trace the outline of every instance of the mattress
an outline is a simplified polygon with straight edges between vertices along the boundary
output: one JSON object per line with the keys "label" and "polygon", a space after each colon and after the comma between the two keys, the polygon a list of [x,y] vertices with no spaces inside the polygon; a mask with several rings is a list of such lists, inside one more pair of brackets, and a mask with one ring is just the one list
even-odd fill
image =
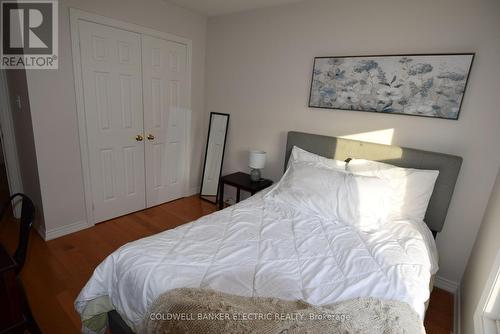
{"label": "mattress", "polygon": [[265,191],[235,205],[173,229],[126,244],[110,255],[97,267],[75,302],[75,307],[84,320],[115,308],[134,331],[138,331],[151,303],[161,294],[172,289],[184,287],[207,288],[243,296],[270,296],[290,300],[300,299],[317,306],[363,296],[402,301],[411,305],[423,320],[431,276],[437,272],[437,251],[431,232],[422,221],[392,221],[376,232],[363,232],[350,225],[304,213],[300,209],[263,197]]}

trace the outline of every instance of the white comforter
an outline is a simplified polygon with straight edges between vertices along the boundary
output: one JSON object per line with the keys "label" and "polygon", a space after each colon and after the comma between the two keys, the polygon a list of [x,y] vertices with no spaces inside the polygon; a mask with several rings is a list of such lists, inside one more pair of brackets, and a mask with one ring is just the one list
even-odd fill
{"label": "white comforter", "polygon": [[390,222],[377,232],[361,232],[352,226],[301,213],[300,208],[293,208],[265,198],[262,192],[249,199],[223,210],[201,218],[193,222],[125,245],[106,258],[97,268],[75,302],[76,308],[81,314],[89,301],[101,296],[108,296],[116,309],[137,331],[151,303],[161,294],[171,289],[183,287],[209,288],[228,293],[246,296],[271,296],[287,299],[301,299],[315,305],[322,305],[361,296],[367,296],[404,301],[411,305],[423,319],[426,301],[429,297],[429,284],[431,276],[437,271],[437,253],[431,233],[423,222],[401,221]]}

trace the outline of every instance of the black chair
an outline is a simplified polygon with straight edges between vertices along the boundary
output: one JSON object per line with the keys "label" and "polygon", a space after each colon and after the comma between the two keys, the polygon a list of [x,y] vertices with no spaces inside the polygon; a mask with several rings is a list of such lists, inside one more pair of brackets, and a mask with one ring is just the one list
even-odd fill
{"label": "black chair", "polygon": [[31,334],[42,334],[31,312],[25,292],[19,275],[25,263],[27,252],[30,233],[31,228],[32,228],[35,216],[35,208],[31,199],[27,196],[21,193],[16,193],[11,196],[4,206],[0,214],[0,221],[2,220],[5,213],[11,205],[12,201],[17,198],[20,197],[22,201],[18,243],[17,247],[12,257],[16,264],[15,272],[17,276],[17,280],[19,291],[20,291],[24,322],[24,326]]}
{"label": "black chair", "polygon": [[19,231],[19,238],[17,247],[13,255],[13,258],[17,264],[16,271],[18,275],[21,271],[24,265],[27,253],[28,244],[30,231],[32,227],[34,220],[35,212],[35,208],[33,203],[29,197],[21,193],[17,193],[13,194],[5,204],[1,212],[0,216],[0,220],[2,220],[4,215],[7,210],[11,205],[12,201],[18,197],[22,197],[22,202],[20,222]]}

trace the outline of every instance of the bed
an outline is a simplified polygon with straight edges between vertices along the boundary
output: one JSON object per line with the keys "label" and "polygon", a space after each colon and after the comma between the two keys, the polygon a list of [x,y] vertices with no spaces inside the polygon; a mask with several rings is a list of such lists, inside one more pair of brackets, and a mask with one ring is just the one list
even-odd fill
{"label": "bed", "polygon": [[302,299],[316,306],[362,296],[399,300],[408,303],[423,318],[433,276],[436,272],[438,259],[433,237],[442,230],[462,161],[460,157],[445,154],[297,132],[288,132],[285,156],[285,170],[294,146],[321,156],[341,160],[352,158],[379,161],[406,168],[438,170],[439,174],[423,221],[398,221],[375,232],[364,233],[352,227],[306,214],[299,209],[268,199],[267,194],[273,189],[267,189],[238,204],[165,232],[126,244],[112,254],[99,265],[75,302],[75,307],[82,317],[85,332],[99,332],[109,319],[110,330],[115,334],[138,332],[149,305],[161,294],[168,290],[185,287],[206,288],[243,296],[270,296],[287,300]]}

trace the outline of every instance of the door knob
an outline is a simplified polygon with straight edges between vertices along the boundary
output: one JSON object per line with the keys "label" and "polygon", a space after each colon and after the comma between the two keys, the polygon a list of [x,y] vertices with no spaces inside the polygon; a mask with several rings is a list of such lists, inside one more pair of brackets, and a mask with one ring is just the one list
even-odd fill
{"label": "door knob", "polygon": [[143,139],[144,139],[142,135],[137,135],[135,138],[136,141],[143,141]]}
{"label": "door knob", "polygon": [[155,136],[151,134],[150,133],[147,137],[148,141],[149,139],[150,141],[155,139]]}

